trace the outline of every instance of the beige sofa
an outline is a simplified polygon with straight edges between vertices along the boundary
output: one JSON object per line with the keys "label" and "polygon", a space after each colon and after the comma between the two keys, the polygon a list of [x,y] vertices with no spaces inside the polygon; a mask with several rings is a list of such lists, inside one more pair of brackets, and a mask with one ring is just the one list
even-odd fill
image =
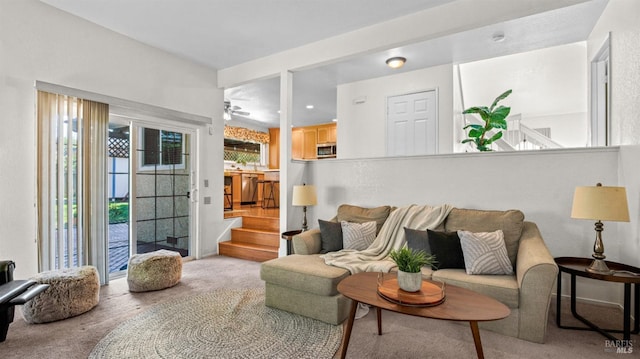
{"label": "beige sofa", "polygon": [[[490,211],[454,208],[440,227],[435,229],[447,231],[465,230],[476,232],[503,230],[508,253],[514,269],[515,275],[467,275],[464,269],[443,269],[434,271],[423,267],[423,277],[436,279],[493,297],[507,305],[511,310],[510,316],[501,320],[481,323],[482,328],[534,342],[542,343],[545,339],[550,299],[558,269],[535,223],[525,221],[522,212],[516,210],[504,211]],[[265,281],[266,295],[266,305],[316,319],[333,324],[339,324],[346,319],[350,306],[350,300],[338,293],[336,288],[338,283],[351,274],[346,269],[326,265],[320,256],[321,238],[320,229],[313,229],[293,237],[294,254],[264,262],[261,269],[261,278]],[[366,210],[350,206],[349,211],[358,210],[357,215],[347,215],[351,221],[367,222]]]}

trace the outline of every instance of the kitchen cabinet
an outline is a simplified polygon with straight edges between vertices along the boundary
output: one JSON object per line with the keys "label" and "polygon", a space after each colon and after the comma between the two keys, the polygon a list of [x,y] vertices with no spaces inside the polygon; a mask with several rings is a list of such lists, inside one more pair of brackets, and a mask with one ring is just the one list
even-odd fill
{"label": "kitchen cabinet", "polygon": [[314,126],[314,128],[304,128],[303,133],[303,159],[317,159],[317,130]]}
{"label": "kitchen cabinet", "polygon": [[317,144],[335,144],[337,141],[337,127],[335,123],[326,124],[313,126],[297,127],[292,129],[292,158],[310,160],[317,159]]}
{"label": "kitchen cabinet", "polygon": [[337,127],[335,123],[331,124],[321,125],[317,126],[317,144],[322,144],[337,143]]}
{"label": "kitchen cabinet", "polygon": [[279,169],[280,145],[280,128],[270,128],[269,131],[270,136],[269,151],[268,167],[271,169]]}
{"label": "kitchen cabinet", "polygon": [[295,128],[293,129],[292,130],[292,158],[295,159],[303,159],[303,129],[301,128]]}
{"label": "kitchen cabinet", "polygon": [[243,203],[242,192],[242,178],[243,174],[246,176],[257,176],[256,186],[255,190],[257,191],[256,197],[254,197],[252,188],[249,198],[245,198],[245,202],[251,202],[253,198],[256,198],[256,204],[260,204],[263,199],[262,186],[262,181],[264,181],[264,173],[260,172],[252,171],[241,171],[233,170],[229,171],[225,171],[224,175],[226,183],[226,178],[231,178],[232,198],[234,208],[240,208],[242,201]]}
{"label": "kitchen cabinet", "polygon": [[241,196],[241,187],[242,189],[241,182],[241,176],[239,172],[236,172],[232,173],[232,183],[233,193],[232,191],[233,207],[235,208],[239,207],[241,202],[242,197]]}

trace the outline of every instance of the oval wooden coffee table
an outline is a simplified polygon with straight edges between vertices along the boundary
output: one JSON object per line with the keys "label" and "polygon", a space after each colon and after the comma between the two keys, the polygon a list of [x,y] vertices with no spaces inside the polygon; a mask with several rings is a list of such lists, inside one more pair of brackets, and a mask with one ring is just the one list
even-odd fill
{"label": "oval wooden coffee table", "polygon": [[[337,288],[340,293],[352,300],[352,306],[343,338],[341,357],[345,359],[358,303],[363,303],[376,307],[378,334],[382,335],[381,308],[399,313],[428,318],[455,321],[469,321],[478,358],[484,358],[478,326],[478,322],[502,319],[510,315],[510,310],[507,306],[492,298],[476,292],[463,288],[447,284],[445,292],[445,299],[443,303],[435,306],[419,307],[396,304],[381,297],[377,292],[377,281],[378,273],[368,272],[351,275],[339,283]],[[393,274],[385,274],[386,277]]]}

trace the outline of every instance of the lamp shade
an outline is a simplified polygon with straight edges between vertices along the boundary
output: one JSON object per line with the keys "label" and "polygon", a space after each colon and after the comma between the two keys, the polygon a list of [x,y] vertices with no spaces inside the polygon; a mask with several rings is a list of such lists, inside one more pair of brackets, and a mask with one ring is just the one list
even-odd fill
{"label": "lamp shade", "polygon": [[294,206],[308,206],[317,205],[316,187],[312,185],[297,185],[293,187],[292,204]]}
{"label": "lamp shade", "polygon": [[629,217],[626,190],[624,187],[612,187],[597,185],[599,186],[586,186],[575,188],[571,217],[578,219],[588,219],[602,221],[612,221],[629,222]]}

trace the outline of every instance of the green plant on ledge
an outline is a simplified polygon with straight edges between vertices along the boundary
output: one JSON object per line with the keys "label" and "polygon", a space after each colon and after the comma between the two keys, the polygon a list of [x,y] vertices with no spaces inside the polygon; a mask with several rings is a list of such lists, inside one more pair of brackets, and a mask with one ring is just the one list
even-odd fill
{"label": "green plant on ledge", "polygon": [[[467,139],[463,140],[462,143],[473,142],[479,151],[493,151],[489,146],[495,141],[501,138],[503,134],[502,130],[507,130],[507,124],[506,118],[510,112],[511,107],[500,106],[496,108],[497,103],[504,99],[512,93],[511,89],[497,97],[489,108],[485,106],[477,107],[472,107],[465,110],[462,114],[479,114],[485,125],[475,124],[469,124],[462,128],[465,130],[470,128]],[[494,129],[501,129],[487,139],[488,132]]]}
{"label": "green plant on ledge", "polygon": [[397,264],[400,271],[412,273],[418,273],[424,265],[431,265],[437,262],[434,255],[428,254],[422,250],[415,250],[405,247],[398,250],[392,250],[389,255],[393,261]]}

